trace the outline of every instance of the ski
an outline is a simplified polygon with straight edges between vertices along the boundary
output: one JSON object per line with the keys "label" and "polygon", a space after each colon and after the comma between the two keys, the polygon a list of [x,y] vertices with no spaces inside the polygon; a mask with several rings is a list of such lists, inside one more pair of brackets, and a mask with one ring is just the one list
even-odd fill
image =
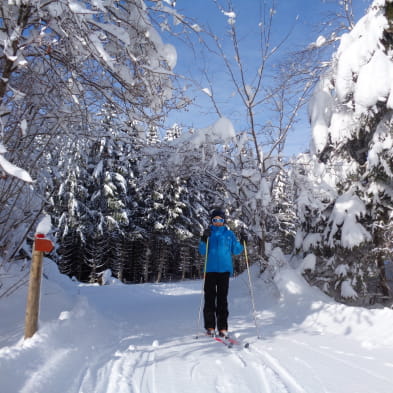
{"label": "ski", "polygon": [[249,348],[249,343],[247,342],[243,344],[242,342],[238,340],[228,336],[223,338],[225,339],[224,340],[232,346],[236,345],[239,346],[243,346],[245,348]]}
{"label": "ski", "polygon": [[[217,335],[204,335],[204,337],[206,337],[211,338],[217,342],[221,343],[229,348],[231,348],[235,346],[241,346],[245,348],[249,348],[249,342],[243,343],[240,341],[228,336],[224,337],[221,337]],[[199,336],[194,337],[197,339],[202,336]]]}
{"label": "ski", "polygon": [[225,345],[229,348],[232,348],[234,344],[234,343],[227,339],[227,338],[216,336],[211,336],[212,338],[218,342],[219,342]]}
{"label": "ski", "polygon": [[[231,348],[234,344],[229,341],[225,340],[225,338],[224,337],[220,337],[216,335],[203,335],[204,338],[205,337],[210,338],[216,341],[217,342],[221,343],[229,348]],[[203,336],[197,336],[194,338],[198,339],[199,338]]]}

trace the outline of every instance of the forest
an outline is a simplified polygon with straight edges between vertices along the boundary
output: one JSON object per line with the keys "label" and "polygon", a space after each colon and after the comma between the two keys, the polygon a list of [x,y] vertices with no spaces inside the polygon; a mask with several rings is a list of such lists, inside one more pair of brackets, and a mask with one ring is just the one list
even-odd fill
{"label": "forest", "polygon": [[[17,259],[29,260],[36,227],[42,216],[50,216],[53,228],[50,235],[56,246],[50,256],[62,272],[82,282],[97,282],[108,268],[113,276],[125,283],[155,282],[201,278],[204,262],[196,252],[201,233],[209,224],[210,211],[217,206],[225,209],[229,218],[227,225],[237,234],[246,229],[250,258],[262,271],[269,270],[273,276],[280,266],[274,257],[279,250],[286,255],[300,257],[305,279],[340,302],[356,305],[392,303],[391,261],[392,257],[391,220],[393,205],[393,4],[387,0],[370,1],[366,12],[357,22],[353,16],[351,0],[338,1],[334,13],[323,24],[324,31],[304,48],[288,51],[285,36],[277,38],[274,11],[280,0],[265,1],[259,9],[261,19],[253,69],[247,68],[244,44],[236,22],[237,1],[210,1],[226,17],[226,31],[222,36],[178,10],[175,1],[114,0],[9,0],[0,3],[0,264],[3,268]],[[216,119],[207,127],[167,122],[192,105],[191,77],[176,73],[177,45],[191,45],[196,52],[204,48],[216,56],[239,103],[241,126],[223,109],[214,75],[206,72],[203,90]],[[312,136],[309,149],[289,158],[285,153],[288,134],[298,126],[300,114],[306,112]],[[241,256],[234,261],[237,274],[245,270],[244,261]],[[0,272],[0,299],[9,289],[2,288]]]}

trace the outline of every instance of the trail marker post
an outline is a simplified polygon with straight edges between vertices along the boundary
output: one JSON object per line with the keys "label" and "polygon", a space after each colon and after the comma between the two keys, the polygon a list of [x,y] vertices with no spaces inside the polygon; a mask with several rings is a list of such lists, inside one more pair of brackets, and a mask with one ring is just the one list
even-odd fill
{"label": "trail marker post", "polygon": [[35,334],[38,329],[38,325],[39,305],[43,258],[44,252],[50,252],[54,248],[53,243],[42,234],[38,233],[35,238],[33,249],[28,292],[26,309],[25,324],[25,339],[30,338]]}

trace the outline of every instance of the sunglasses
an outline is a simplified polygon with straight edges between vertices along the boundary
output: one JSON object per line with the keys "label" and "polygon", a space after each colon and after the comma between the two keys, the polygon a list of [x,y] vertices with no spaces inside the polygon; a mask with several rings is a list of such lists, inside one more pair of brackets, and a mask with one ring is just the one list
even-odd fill
{"label": "sunglasses", "polygon": [[222,218],[213,218],[212,221],[214,223],[224,223],[225,220]]}

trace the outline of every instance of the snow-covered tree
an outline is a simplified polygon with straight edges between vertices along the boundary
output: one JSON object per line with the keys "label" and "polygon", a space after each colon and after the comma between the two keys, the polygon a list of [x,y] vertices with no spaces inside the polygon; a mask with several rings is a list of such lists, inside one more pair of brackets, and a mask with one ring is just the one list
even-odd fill
{"label": "snow-covered tree", "polygon": [[[101,131],[100,120],[96,115],[104,105],[113,106],[124,124],[145,123],[155,123],[171,109],[183,106],[186,102],[176,84],[173,69],[176,63],[176,50],[172,45],[164,43],[158,31],[165,26],[165,31],[170,31],[176,19],[178,24],[187,19],[178,15],[175,9],[158,2],[146,2],[142,0],[131,0],[116,2],[81,0],[71,1],[65,0],[33,1],[2,1],[0,5],[0,209],[5,230],[9,233],[13,229],[17,228],[23,211],[25,224],[29,227],[45,206],[45,197],[53,191],[52,185],[57,183],[55,175],[64,180],[58,162],[69,162],[63,159],[60,147],[74,148],[66,154],[80,154],[77,139],[96,138],[96,132]],[[30,181],[37,180],[33,190],[8,177]],[[13,235],[21,237],[14,242],[20,246],[28,231],[21,230]],[[0,234],[0,249],[10,242]],[[18,200],[12,201],[13,195],[17,195]]]}
{"label": "snow-covered tree", "polygon": [[73,154],[67,161],[68,170],[64,175],[62,182],[55,186],[56,191],[51,199],[51,205],[47,210],[52,214],[57,231],[58,246],[57,253],[60,255],[59,264],[60,271],[71,276],[75,276],[78,280],[82,280],[91,273],[89,268],[83,264],[84,254],[86,239],[88,235],[85,224],[90,221],[89,211],[86,205],[88,197],[88,191],[84,184],[89,176],[86,170],[87,164],[84,156],[80,156],[78,160]]}
{"label": "snow-covered tree", "polygon": [[170,141],[171,141],[180,137],[182,133],[182,127],[177,124],[173,124],[173,126],[169,129],[166,131],[165,140]]}
{"label": "snow-covered tree", "polygon": [[297,221],[295,203],[295,188],[293,180],[292,172],[282,166],[274,178],[272,184],[271,199],[271,203],[269,207],[269,212],[267,230],[269,239],[274,247],[279,247],[287,254],[292,253],[296,231],[296,227]]}
{"label": "snow-covered tree", "polygon": [[[227,118],[235,125],[238,139],[234,150],[224,153],[219,165],[227,170],[222,185],[227,195],[226,204],[230,204],[235,212],[235,217],[240,219],[249,230],[251,238],[256,245],[256,253],[267,263],[266,244],[270,239],[267,225],[275,220],[271,207],[271,192],[281,164],[278,157],[282,154],[288,133],[296,121],[298,112],[304,102],[304,98],[309,89],[309,85],[303,86],[294,94],[288,69],[279,74],[282,50],[285,45],[288,32],[277,29],[275,15],[278,2],[274,0],[264,1],[256,11],[257,19],[247,22],[247,32],[243,31],[241,21],[242,15],[237,13],[235,0],[223,2],[215,1],[222,23],[226,23],[225,35],[218,35],[215,27],[206,29],[210,35],[211,40],[206,41],[211,50],[208,56],[217,55],[222,78],[231,88],[230,96],[222,96],[222,89],[217,89],[208,68],[204,71],[205,81],[201,89],[211,101],[212,107],[220,119]],[[214,174],[215,170],[212,166],[210,173]],[[249,42],[245,37],[253,37]]]}
{"label": "snow-covered tree", "polygon": [[[200,260],[196,257],[195,252],[203,218],[199,211],[201,195],[188,174],[184,177],[177,174],[186,168],[176,168],[169,158],[173,156],[174,149],[168,147],[166,142],[157,141],[152,144],[146,132],[137,124],[126,126],[127,134],[123,132],[124,125],[119,124],[118,116],[107,108],[100,114],[103,119],[102,126],[102,137],[93,144],[87,140],[85,146],[84,163],[74,162],[70,169],[73,181],[73,189],[83,189],[83,202],[65,203],[61,201],[65,198],[70,198],[72,194],[65,194],[65,185],[60,183],[58,197],[54,199],[53,215],[61,218],[59,224],[58,241],[61,245],[59,249],[59,263],[61,270],[84,281],[96,280],[101,271],[110,268],[113,275],[126,282],[155,281],[196,276],[200,269]],[[76,255],[67,248],[79,248],[78,266],[68,259],[68,255]],[[83,210],[70,210],[70,206],[83,206]],[[128,143],[130,133],[135,144]],[[64,181],[69,182],[69,174]],[[82,277],[78,271],[84,272]],[[192,153],[197,155],[197,149]]]}
{"label": "snow-covered tree", "polygon": [[392,257],[390,235],[393,201],[393,103],[392,99],[393,51],[393,2],[382,0],[375,0],[364,17],[355,25],[351,32],[343,35],[329,71],[323,75],[314,93],[310,106],[310,117],[313,139],[311,154],[302,156],[298,163],[298,182],[299,186],[298,207],[302,226],[297,235],[297,246],[305,255],[304,269],[311,282],[318,284],[327,292],[341,299],[356,299],[360,302],[378,301],[392,297],[384,276],[384,260]]}

